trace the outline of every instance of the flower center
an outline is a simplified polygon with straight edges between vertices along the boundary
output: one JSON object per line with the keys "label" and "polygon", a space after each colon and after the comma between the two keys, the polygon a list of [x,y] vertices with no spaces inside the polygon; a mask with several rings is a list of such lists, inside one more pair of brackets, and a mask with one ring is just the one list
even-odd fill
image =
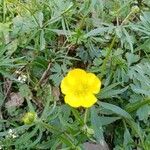
{"label": "flower center", "polygon": [[87,84],[81,84],[80,87],[77,88],[73,91],[76,93],[73,93],[77,96],[82,96],[86,95],[87,91],[88,93],[88,88]]}

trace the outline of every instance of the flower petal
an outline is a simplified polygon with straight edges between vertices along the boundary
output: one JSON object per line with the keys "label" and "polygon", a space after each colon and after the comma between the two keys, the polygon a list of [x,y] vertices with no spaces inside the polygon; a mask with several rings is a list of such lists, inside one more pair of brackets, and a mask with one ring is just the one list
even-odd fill
{"label": "flower petal", "polygon": [[85,97],[83,97],[82,101],[81,106],[86,108],[90,107],[96,103],[97,102],[97,98],[92,94],[90,94],[86,95]]}
{"label": "flower petal", "polygon": [[65,104],[66,103],[73,107],[80,107],[81,105],[81,99],[80,98],[70,94],[68,95],[66,95],[64,99],[65,100]]}
{"label": "flower petal", "polygon": [[61,82],[61,90],[63,94],[67,94],[70,90],[70,86],[68,81],[66,76]]}
{"label": "flower petal", "polygon": [[84,70],[77,68],[76,69],[70,70],[68,74],[68,76],[74,77],[74,78],[78,77],[82,77],[86,75],[86,72]]}
{"label": "flower petal", "polygon": [[74,69],[70,71],[69,72],[66,77],[65,76],[61,83],[61,90],[63,94],[67,94],[72,93],[75,91],[80,87],[82,88],[82,83],[86,83],[86,76],[87,74],[84,70],[80,69]]}
{"label": "flower petal", "polygon": [[86,74],[87,74],[84,70],[80,69],[74,69],[70,71],[69,72],[67,76],[69,81],[70,80],[72,83],[73,84],[77,86],[80,84],[81,84],[86,81],[85,78]]}
{"label": "flower petal", "polygon": [[95,74],[91,73],[87,73],[87,84],[89,88],[89,92],[96,94],[99,93],[101,85],[101,81],[100,80]]}

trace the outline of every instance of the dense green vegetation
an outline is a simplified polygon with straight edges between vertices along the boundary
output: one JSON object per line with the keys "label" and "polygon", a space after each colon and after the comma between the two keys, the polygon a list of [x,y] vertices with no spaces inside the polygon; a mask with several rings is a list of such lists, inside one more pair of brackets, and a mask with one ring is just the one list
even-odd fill
{"label": "dense green vegetation", "polygon": [[[112,150],[130,150],[134,149],[145,150],[150,150],[150,57],[150,0],[47,0],[0,0],[0,148],[6,150],[17,149],[15,150],[36,149],[49,149],[54,150],[58,149],[69,150],[74,149],[78,150],[85,149],[84,142],[91,142],[96,144],[106,142]],[[64,99],[59,87],[62,79],[71,68],[81,68],[97,75],[102,80],[102,87],[100,92],[97,96],[98,102],[87,111],[83,108],[73,108],[64,103]]]}

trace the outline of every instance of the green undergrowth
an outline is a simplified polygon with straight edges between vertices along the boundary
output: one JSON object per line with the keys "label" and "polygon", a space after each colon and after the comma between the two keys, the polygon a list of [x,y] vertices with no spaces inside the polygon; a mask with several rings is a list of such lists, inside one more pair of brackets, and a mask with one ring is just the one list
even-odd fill
{"label": "green undergrowth", "polygon": [[[67,150],[84,150],[86,142],[97,144],[103,144],[104,140],[112,150],[130,150],[134,149],[145,150],[150,150],[150,51],[150,0],[47,0],[0,0],[0,148],[6,150],[22,150],[49,149],[54,150],[58,149]],[[98,101],[93,107],[89,108],[85,115],[85,108],[72,108],[64,103],[63,96],[59,88],[61,80],[71,68],[80,68],[96,74],[102,80],[102,87],[100,93],[97,95]]]}

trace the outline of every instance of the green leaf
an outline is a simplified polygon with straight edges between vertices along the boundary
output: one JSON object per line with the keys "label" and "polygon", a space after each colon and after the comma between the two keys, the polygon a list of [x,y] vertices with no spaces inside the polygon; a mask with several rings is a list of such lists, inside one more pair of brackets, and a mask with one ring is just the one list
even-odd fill
{"label": "green leaf", "polygon": [[22,142],[22,144],[27,142],[28,141],[34,136],[36,135],[38,130],[39,130],[37,125],[31,132],[25,132],[24,134],[19,137],[19,139],[15,142],[16,146],[17,144],[21,144]]}
{"label": "green leaf", "polygon": [[4,100],[4,92],[3,94],[1,83],[0,84],[0,109],[3,104]]}
{"label": "green leaf", "polygon": [[102,126],[108,125],[122,118],[118,117],[109,117],[99,116],[99,121],[100,121]]}
{"label": "green leaf", "polygon": [[94,29],[85,34],[84,37],[87,38],[92,36],[96,36],[101,34],[105,34],[104,33],[109,31],[107,30],[113,30],[114,28],[114,26],[111,26],[107,27],[103,27]]}
{"label": "green leaf", "polygon": [[115,105],[103,102],[99,102],[99,105],[104,108],[110,110],[114,113],[118,115],[119,116],[124,117],[122,118],[132,119],[131,115],[127,112],[119,107]]}
{"label": "green leaf", "polygon": [[97,113],[97,111],[95,107],[92,107],[91,112],[91,117],[90,117],[92,129],[94,130],[94,135],[98,142],[99,141],[102,139],[104,139],[103,130],[102,125],[99,119],[99,117]]}
{"label": "green leaf", "polygon": [[26,84],[22,84],[24,85],[20,85],[19,89],[20,95],[26,99],[28,104],[29,110],[29,111],[34,112],[35,112],[34,108],[31,102],[32,97],[32,93],[28,85]]}
{"label": "green leaf", "polygon": [[148,98],[149,99],[138,100],[137,102],[129,104],[125,107],[125,110],[128,112],[133,112],[139,109],[139,108],[144,106],[145,105],[150,104],[150,99]]}
{"label": "green leaf", "polygon": [[141,127],[139,126],[140,125],[135,122],[131,120],[126,120],[126,121],[130,126],[130,127],[133,131],[135,136],[136,133],[139,137],[142,143],[143,143],[144,139],[143,135],[144,133],[142,131]]}
{"label": "green leaf", "polygon": [[128,63],[128,67],[129,66],[138,61],[140,58],[139,56],[132,53],[126,53],[126,58]]}
{"label": "green leaf", "polygon": [[45,49],[46,45],[46,43],[44,35],[44,30],[41,30],[40,35],[40,49],[41,51]]}
{"label": "green leaf", "polygon": [[36,13],[36,17],[38,21],[39,26],[42,28],[44,17],[43,13],[40,11]]}
{"label": "green leaf", "polygon": [[113,88],[118,87],[116,86],[120,84],[119,83],[115,83],[110,85],[106,87],[105,87],[102,89],[101,90],[99,95],[97,96],[101,99],[105,99],[109,98],[118,97],[118,95],[123,93],[124,92],[128,89],[128,86],[124,88],[120,89],[121,88],[115,89]]}
{"label": "green leaf", "polygon": [[125,28],[122,28],[122,30],[125,35],[126,40],[130,47],[132,54],[133,52],[133,42],[130,35],[129,34]]}
{"label": "green leaf", "polygon": [[134,142],[130,133],[128,129],[126,127],[125,129],[124,136],[124,140],[123,144],[125,148],[125,149],[132,150],[131,148],[133,148],[131,146],[133,142]]}
{"label": "green leaf", "polygon": [[19,90],[20,93],[22,97],[23,97],[30,100],[32,99],[32,93],[28,85],[26,84],[22,84],[24,85],[20,85]]}
{"label": "green leaf", "polygon": [[44,109],[41,116],[41,119],[45,119],[49,116],[46,116],[50,113],[48,113],[50,108],[50,102],[53,101],[51,87],[50,85],[46,85],[44,88],[44,94],[45,96],[44,97],[46,101]]}
{"label": "green leaf", "polygon": [[150,113],[150,105],[143,105],[145,106],[141,106],[137,111],[137,115],[140,121],[141,119],[141,121],[144,120],[142,121],[147,121],[148,118]]}
{"label": "green leaf", "polygon": [[6,46],[7,52],[6,54],[9,56],[11,56],[17,49],[18,44],[18,40],[16,40],[18,39],[14,40]]}
{"label": "green leaf", "polygon": [[146,62],[144,63],[140,63],[135,66],[133,66],[129,72],[130,80],[131,78],[133,80],[133,84],[130,85],[132,90],[136,93],[138,94],[142,94],[148,97],[150,97],[150,91],[149,93],[150,85],[150,64]]}

